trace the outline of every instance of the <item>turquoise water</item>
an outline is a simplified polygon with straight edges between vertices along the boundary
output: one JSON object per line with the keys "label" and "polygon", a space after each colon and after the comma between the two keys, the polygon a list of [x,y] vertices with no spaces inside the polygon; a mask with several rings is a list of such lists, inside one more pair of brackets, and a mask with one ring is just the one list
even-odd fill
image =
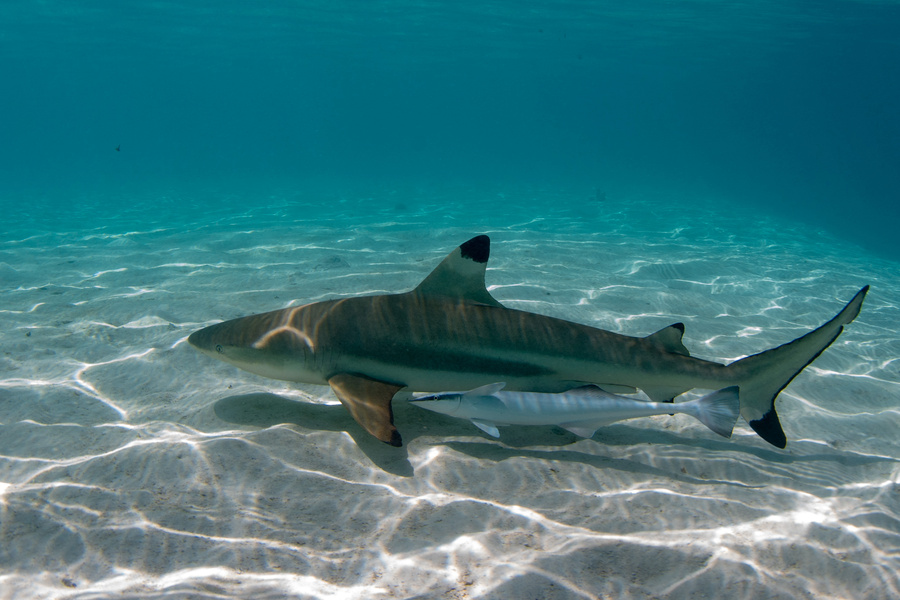
{"label": "turquoise water", "polygon": [[141,199],[174,194],[194,200],[205,192],[229,202],[316,189],[532,185],[609,193],[675,193],[680,197],[711,197],[800,220],[897,258],[896,235],[900,121],[894,108],[900,103],[900,6],[893,2],[643,2],[625,7],[617,2],[268,2],[258,7],[226,2],[11,1],[0,7],[2,63],[0,185],[13,205],[43,199],[54,205],[103,199],[105,210],[117,213]]}
{"label": "turquoise water", "polygon": [[[900,249],[895,234],[900,176],[900,5],[887,2],[746,3],[442,2],[11,2],[0,5],[0,556],[0,598],[447,598],[693,598],[724,593],[746,598],[888,598],[900,595],[900,446],[897,441],[900,388]],[[410,290],[455,246],[481,232],[492,236],[487,288],[505,305],[632,335],[646,335],[677,321],[686,323],[685,344],[695,356],[724,363],[792,340],[832,317],[863,284],[873,286],[858,319],[780,395],[778,406],[789,444],[782,452],[763,442],[742,420],[728,441],[683,416],[640,419],[610,426],[586,441],[555,427],[509,427],[495,441],[467,423],[394,402],[405,447],[392,449],[368,438],[325,386],[288,384],[248,374],[195,352],[185,341],[190,333],[216,321],[323,299]]]}

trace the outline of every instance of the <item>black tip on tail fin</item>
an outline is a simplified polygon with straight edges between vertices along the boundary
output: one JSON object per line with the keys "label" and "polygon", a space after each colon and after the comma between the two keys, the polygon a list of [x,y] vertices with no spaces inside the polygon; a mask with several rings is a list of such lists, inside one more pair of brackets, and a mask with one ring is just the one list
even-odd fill
{"label": "black tip on tail fin", "polygon": [[784,449],[787,443],[786,437],[783,430],[776,412],[773,408],[760,419],[749,422],[751,428],[767,442],[779,448]]}
{"label": "black tip on tail fin", "polygon": [[781,391],[807,366],[837,339],[844,327],[855,319],[859,313],[865,296],[869,288],[865,286],[852,298],[836,316],[818,328],[786,344],[734,362],[727,367],[733,374],[733,381],[737,382],[740,388],[741,413],[754,430],[765,440],[776,447],[782,448],[786,447],[786,438],[776,412],[775,401]]}

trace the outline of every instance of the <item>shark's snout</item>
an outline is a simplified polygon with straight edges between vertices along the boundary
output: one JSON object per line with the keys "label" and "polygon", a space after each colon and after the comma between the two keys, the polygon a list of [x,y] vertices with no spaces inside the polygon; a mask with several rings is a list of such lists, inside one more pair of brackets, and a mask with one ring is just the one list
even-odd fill
{"label": "shark's snout", "polygon": [[188,336],[187,340],[189,344],[198,350],[206,354],[215,355],[222,352],[223,347],[221,343],[223,341],[219,335],[222,323],[198,330]]}
{"label": "shark's snout", "polygon": [[188,335],[187,342],[197,349],[201,349],[201,336],[199,336],[200,330]]}
{"label": "shark's snout", "polygon": [[187,339],[188,343],[203,354],[255,374],[281,380],[320,383],[328,382],[315,369],[319,367],[330,369],[330,365],[321,359],[317,364],[315,355],[311,350],[304,333],[291,325],[287,316],[278,311],[225,321],[204,328],[190,334]]}

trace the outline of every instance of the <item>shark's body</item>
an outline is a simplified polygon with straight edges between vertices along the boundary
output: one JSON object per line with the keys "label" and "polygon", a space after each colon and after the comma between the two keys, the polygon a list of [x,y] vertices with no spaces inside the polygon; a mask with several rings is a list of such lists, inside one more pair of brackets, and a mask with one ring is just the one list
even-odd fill
{"label": "shark's body", "polygon": [[227,321],[193,333],[187,340],[200,351],[254,373],[276,379],[329,385],[358,422],[378,439],[399,447],[401,436],[394,426],[390,400],[402,388],[423,392],[473,388],[504,380],[508,391],[560,392],[593,383],[608,391],[624,393],[641,389],[654,401],[668,401],[691,388],[718,389],[734,385],[740,386],[741,414],[764,439],[781,448],[787,443],[774,407],[775,396],[807,365],[835,340],[844,326],[857,316],[868,286],[859,291],[837,316],[817,329],[783,346],[725,365],[691,357],[681,340],[685,327],[678,323],[639,339],[551,317],[505,308],[486,291],[484,280],[490,245],[487,235],[474,237],[450,253],[420,285],[408,293],[357,297],[313,303]]}
{"label": "shark's body", "polygon": [[439,413],[470,420],[473,424],[493,437],[499,437],[498,425],[558,425],[579,436],[590,438],[601,427],[627,419],[675,413],[687,414],[699,420],[716,433],[725,437],[730,437],[740,409],[738,387],[732,386],[712,393],[699,399],[675,404],[644,401],[609,393],[596,386],[585,386],[557,394],[503,391],[504,383],[496,383],[466,392],[451,392],[415,398],[410,401],[417,406]]}

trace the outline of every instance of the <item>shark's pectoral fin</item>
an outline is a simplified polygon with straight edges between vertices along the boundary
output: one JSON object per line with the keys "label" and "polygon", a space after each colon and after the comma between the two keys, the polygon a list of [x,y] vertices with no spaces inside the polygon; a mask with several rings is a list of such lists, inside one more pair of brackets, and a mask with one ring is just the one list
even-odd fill
{"label": "shark's pectoral fin", "polygon": [[477,427],[489,435],[495,438],[499,438],[500,436],[499,430],[496,424],[491,422],[478,419],[472,419],[471,422]]}
{"label": "shark's pectoral fin", "polygon": [[382,441],[396,447],[402,446],[401,435],[393,424],[391,401],[394,395],[403,387],[382,382],[351,374],[338,374],[327,380],[335,394],[357,422],[371,434]]}

